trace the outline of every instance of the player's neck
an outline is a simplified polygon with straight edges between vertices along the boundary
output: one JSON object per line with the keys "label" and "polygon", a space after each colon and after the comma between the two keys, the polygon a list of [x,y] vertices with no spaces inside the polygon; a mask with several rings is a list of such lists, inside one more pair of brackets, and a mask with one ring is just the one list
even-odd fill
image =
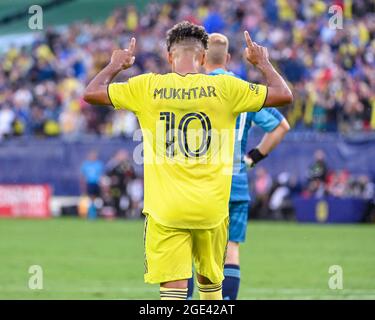
{"label": "player's neck", "polygon": [[207,64],[206,63],[205,68],[206,73],[210,73],[215,70],[218,69],[222,69],[226,71],[226,67],[222,65],[213,65]]}
{"label": "player's neck", "polygon": [[187,57],[183,57],[174,62],[172,66],[172,71],[181,75],[184,75],[194,73],[200,73],[200,66],[198,62],[194,59]]}

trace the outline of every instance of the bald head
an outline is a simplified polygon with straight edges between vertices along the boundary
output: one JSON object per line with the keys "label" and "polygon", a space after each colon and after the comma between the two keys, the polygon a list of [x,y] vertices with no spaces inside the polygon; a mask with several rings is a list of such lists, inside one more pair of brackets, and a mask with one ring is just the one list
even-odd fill
{"label": "bald head", "polygon": [[229,42],[227,37],[225,35],[218,33],[212,33],[209,37],[207,55],[206,60],[206,64],[210,66],[225,66],[229,58],[228,53]]}

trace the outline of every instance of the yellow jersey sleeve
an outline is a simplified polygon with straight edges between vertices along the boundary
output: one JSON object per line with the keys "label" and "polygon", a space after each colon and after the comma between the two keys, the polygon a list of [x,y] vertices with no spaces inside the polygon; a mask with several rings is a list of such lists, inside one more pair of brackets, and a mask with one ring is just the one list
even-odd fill
{"label": "yellow jersey sleeve", "polygon": [[137,76],[130,78],[127,82],[119,83],[112,83],[108,85],[108,96],[111,102],[115,109],[126,109],[132,111],[136,113],[145,105],[145,93],[148,89],[149,79],[151,74],[145,74]]}
{"label": "yellow jersey sleeve", "polygon": [[233,107],[233,112],[236,114],[244,112],[257,112],[263,107],[267,97],[267,86],[263,85],[250,83],[246,81],[230,76],[228,76],[226,80],[227,84],[227,96]]}

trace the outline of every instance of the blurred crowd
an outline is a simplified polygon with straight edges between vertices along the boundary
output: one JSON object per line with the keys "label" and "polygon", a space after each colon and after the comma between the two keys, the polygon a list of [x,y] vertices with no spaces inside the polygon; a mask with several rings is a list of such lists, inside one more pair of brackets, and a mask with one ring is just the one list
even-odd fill
{"label": "blurred crowd", "polygon": [[349,197],[367,200],[374,198],[374,185],[367,175],[352,176],[348,170],[331,171],[328,167],[325,158],[325,153],[321,150],[317,150],[314,157],[315,161],[310,165],[308,172],[308,183],[303,192],[304,196],[309,197],[314,196],[319,198],[328,195],[330,195],[341,198]]}
{"label": "blurred crowd", "polygon": [[120,150],[105,164],[99,159],[97,152],[94,150],[88,154],[87,159],[81,164],[81,192],[83,196],[80,201],[79,210],[80,214],[92,219],[99,217],[110,218],[136,218],[140,216],[143,205],[143,179],[136,175],[132,162],[126,150]]}
{"label": "blurred crowd", "polygon": [[353,175],[347,170],[342,170],[336,171],[329,168],[326,161],[326,154],[321,150],[317,150],[314,155],[314,162],[308,167],[305,181],[299,181],[297,177],[292,174],[284,171],[274,178],[262,167],[257,168],[251,186],[251,192],[253,196],[253,201],[251,215],[257,218],[288,219],[294,219],[294,209],[292,199],[296,196],[301,196],[305,198],[310,198],[312,197],[320,199],[329,196],[339,198],[362,199],[366,204],[365,209],[366,211],[365,216],[375,215],[375,185],[367,175]]}
{"label": "blurred crowd", "polygon": [[[108,63],[112,50],[127,47],[130,36],[137,36],[136,65],[126,72],[126,77],[145,72],[164,73],[170,71],[165,59],[164,37],[167,29],[177,22],[187,20],[204,25],[209,33],[222,31],[230,40],[230,50],[232,58],[228,68],[244,79],[259,82],[264,81],[258,72],[243,60],[244,39],[242,31],[248,29],[255,41],[268,47],[273,63],[287,78],[294,90],[295,100],[293,106],[284,109],[289,121],[294,127],[322,131],[359,132],[375,130],[375,25],[374,2],[370,0],[334,0],[330,1],[314,0],[235,0],[231,1],[205,0],[184,0],[164,3],[149,3],[145,10],[140,12],[133,6],[120,7],[102,24],[93,24],[88,21],[74,24],[61,29],[50,29],[36,36],[31,46],[13,47],[0,57],[0,140],[6,137],[19,135],[60,136],[73,139],[88,134],[115,136],[131,136],[138,125],[135,115],[126,111],[113,112],[111,108],[97,108],[87,105],[82,99],[83,88],[92,77]],[[342,11],[343,27],[337,17]],[[334,12],[328,13],[331,5],[336,5]],[[121,81],[125,79],[123,74],[116,79]]]}

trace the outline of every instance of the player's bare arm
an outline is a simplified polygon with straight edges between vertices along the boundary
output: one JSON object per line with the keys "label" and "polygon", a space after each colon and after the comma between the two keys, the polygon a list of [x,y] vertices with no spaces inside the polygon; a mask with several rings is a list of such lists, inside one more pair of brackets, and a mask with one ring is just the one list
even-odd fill
{"label": "player's bare arm", "polygon": [[290,129],[290,125],[286,119],[283,119],[280,123],[278,127],[277,127],[272,131],[265,134],[259,144],[256,148],[251,150],[248,154],[244,156],[244,161],[248,167],[253,167],[256,163],[256,162],[261,160],[267,156],[284,138],[286,134]]}
{"label": "player's bare arm", "polygon": [[245,50],[246,59],[257,68],[261,71],[267,81],[268,91],[267,97],[265,102],[265,106],[280,106],[291,103],[293,100],[293,95],[290,89],[285,81],[281,76],[274,68],[270,62],[269,59],[268,49],[262,46],[260,46],[251,40],[250,34],[246,30],[244,33],[247,46]]}
{"label": "player's bare arm", "polygon": [[283,119],[280,123],[278,127],[276,127],[273,131],[266,133],[260,143],[257,147],[262,154],[266,155],[270,153],[283,139],[288,131],[290,130],[290,126],[286,119]]}
{"label": "player's bare arm", "polygon": [[134,53],[135,49],[136,39],[132,38],[129,45],[128,49],[122,50],[123,49],[116,50],[113,52],[110,63],[100,72],[99,72],[89,84],[86,89],[84,93],[84,100],[90,104],[99,105],[110,105],[111,103],[107,90],[108,86],[114,78],[118,73],[129,68],[134,64],[135,58]]}

